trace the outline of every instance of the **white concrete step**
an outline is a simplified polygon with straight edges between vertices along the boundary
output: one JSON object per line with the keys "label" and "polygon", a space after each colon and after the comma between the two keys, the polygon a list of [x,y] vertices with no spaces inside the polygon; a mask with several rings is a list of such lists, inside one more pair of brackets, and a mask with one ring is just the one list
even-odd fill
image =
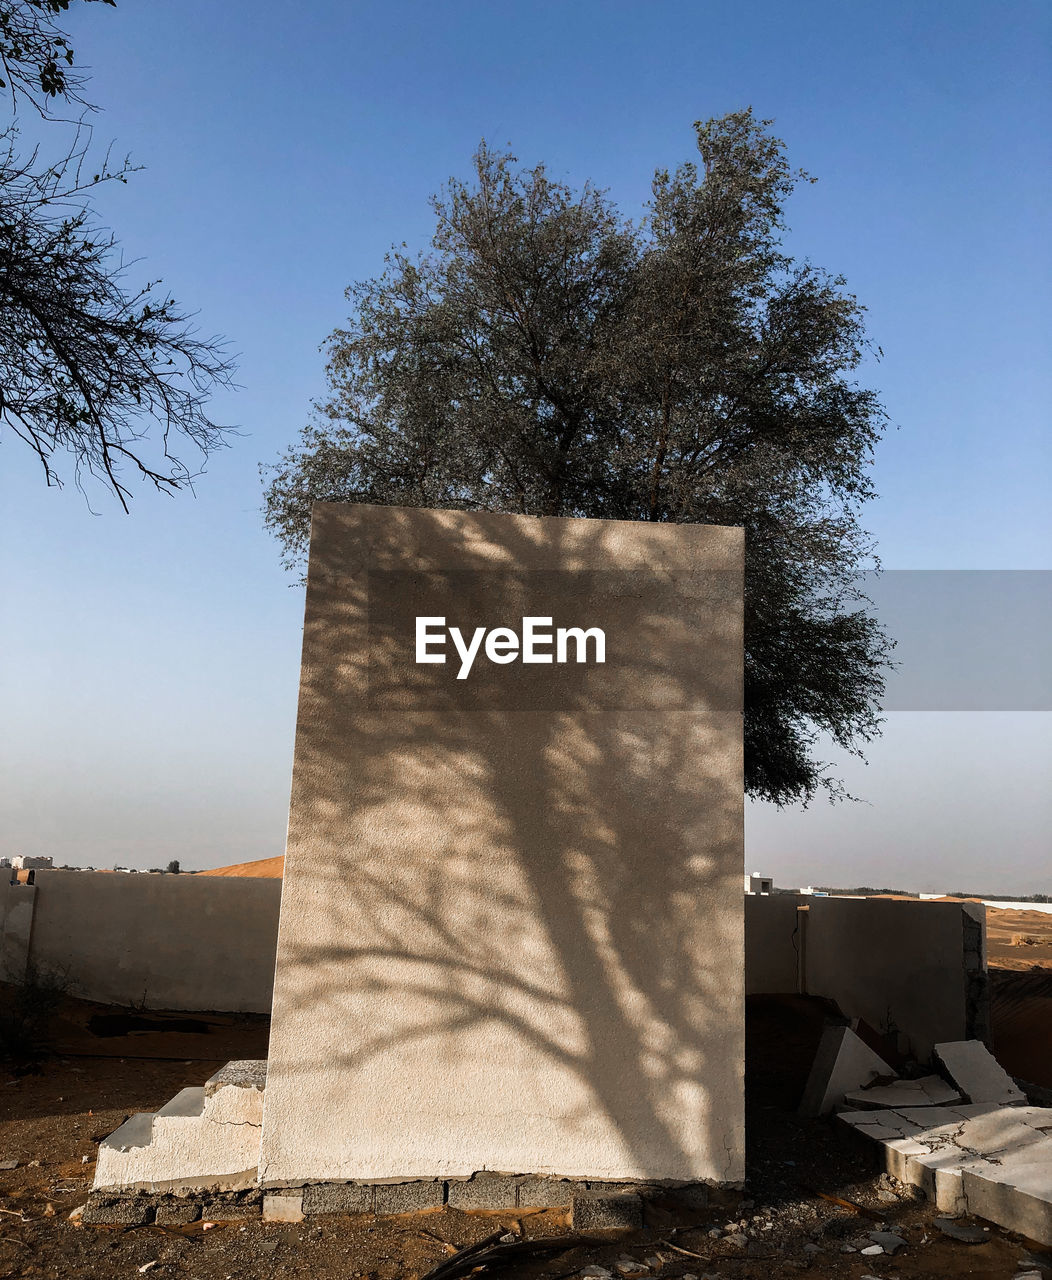
{"label": "white concrete step", "polygon": [[142,1190],[155,1192],[230,1191],[252,1188],[257,1182],[266,1061],[242,1061],[227,1064],[204,1085],[185,1088],[155,1113],[136,1113],[99,1145],[94,1190]]}

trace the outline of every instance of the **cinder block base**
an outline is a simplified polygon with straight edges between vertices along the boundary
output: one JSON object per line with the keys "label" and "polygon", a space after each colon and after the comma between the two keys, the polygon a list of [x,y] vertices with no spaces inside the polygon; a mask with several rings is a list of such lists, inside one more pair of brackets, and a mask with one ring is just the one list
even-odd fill
{"label": "cinder block base", "polygon": [[201,1215],[201,1204],[191,1201],[184,1202],[165,1202],[157,1205],[155,1222],[159,1225],[166,1226],[184,1225],[196,1221]]}
{"label": "cinder block base", "polygon": [[154,1205],[150,1200],[129,1198],[110,1201],[89,1197],[81,1218],[82,1223],[89,1225],[111,1225],[134,1226],[146,1225],[154,1219]]}
{"label": "cinder block base", "polygon": [[369,1185],[349,1184],[313,1184],[302,1189],[302,1212],[307,1216],[332,1213],[347,1214],[369,1212],[373,1206],[373,1187]]}
{"label": "cinder block base", "polygon": [[416,1212],[425,1209],[441,1207],[445,1201],[445,1183],[441,1181],[416,1181],[396,1184],[377,1184],[374,1188],[374,1211],[378,1214],[396,1214]]}
{"label": "cinder block base", "polygon": [[519,1177],[480,1174],[467,1181],[452,1181],[448,1182],[447,1203],[452,1207],[464,1210],[496,1210],[515,1207],[518,1203]]}
{"label": "cinder block base", "polygon": [[221,1222],[243,1221],[261,1216],[261,1203],[247,1203],[245,1204],[216,1204],[206,1207],[204,1214],[210,1221]]}
{"label": "cinder block base", "polygon": [[586,1230],[612,1228],[640,1229],[642,1225],[642,1199],[638,1194],[624,1193],[608,1193],[588,1190],[584,1191],[574,1190],[571,1201],[571,1224],[575,1230]]}
{"label": "cinder block base", "polygon": [[548,1178],[531,1178],[527,1177],[520,1182],[518,1188],[518,1207],[545,1208],[570,1206],[573,1185],[570,1181]]}

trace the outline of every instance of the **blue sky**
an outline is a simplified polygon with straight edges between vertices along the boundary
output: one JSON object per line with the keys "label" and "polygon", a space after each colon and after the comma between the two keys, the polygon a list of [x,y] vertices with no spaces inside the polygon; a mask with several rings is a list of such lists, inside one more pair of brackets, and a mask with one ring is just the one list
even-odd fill
{"label": "blue sky", "polygon": [[[239,391],[216,398],[215,414],[244,433],[212,461],[193,498],[165,499],[143,491],[128,518],[104,495],[45,489],[24,445],[4,437],[0,481],[5,664],[2,851],[55,853],[62,861],[153,866],[175,857],[198,867],[275,854],[284,846],[302,603],[261,525],[258,463],[272,461],[293,439],[325,385],[319,343],[347,316],[343,288],[378,271],[392,241],[424,246],[432,223],[426,197],[452,175],[465,175],[480,137],[575,184],[589,177],[631,214],[640,214],[654,168],[692,157],[692,120],[749,105],[775,120],[793,161],[819,177],[791,202],[789,249],[843,275],[869,310],[870,333],[885,355],[862,375],[881,390],[893,424],[876,460],[877,500],[867,514],[885,565],[897,569],[1050,569],[1049,489],[1049,81],[1052,8],[1042,3],[357,4],[122,0],[115,10],[94,4],[70,16],[78,56],[91,65],[96,141],[149,166],[125,186],[101,193],[99,208],[143,276],[161,276],[207,332],[224,332],[240,356]],[[894,712],[865,769],[850,765],[846,778],[867,804],[787,813],[750,809],[748,859],[783,882],[894,883],[916,888],[1048,889],[1052,741],[1048,714]]]}

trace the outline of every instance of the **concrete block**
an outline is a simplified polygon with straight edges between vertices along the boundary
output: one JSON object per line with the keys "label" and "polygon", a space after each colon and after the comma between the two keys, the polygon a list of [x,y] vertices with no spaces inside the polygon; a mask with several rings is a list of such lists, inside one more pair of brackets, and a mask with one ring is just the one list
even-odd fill
{"label": "concrete block", "polygon": [[938,1043],[934,1046],[935,1055],[953,1082],[972,1103],[992,1102],[1001,1105],[1025,1104],[1026,1098],[982,1042],[977,1040]]}
{"label": "concrete block", "polygon": [[892,1068],[846,1025],[825,1027],[799,1106],[800,1115],[811,1116],[826,1114],[851,1091],[859,1089],[879,1077],[896,1075]]}
{"label": "concrete block", "polygon": [[571,1224],[574,1229],[583,1231],[604,1228],[619,1228],[640,1229],[642,1225],[642,1199],[638,1194],[601,1192],[590,1190],[574,1190],[571,1199]]}
{"label": "concrete block", "polygon": [[373,1194],[374,1188],[370,1185],[335,1183],[309,1185],[302,1190],[302,1211],[307,1216],[330,1213],[341,1213],[345,1214],[369,1212],[373,1207]]}
{"label": "concrete block", "polygon": [[304,1220],[303,1203],[303,1194],[301,1190],[282,1193],[272,1193],[265,1196],[263,1201],[262,1216],[264,1221],[294,1223]]}
{"label": "concrete block", "polygon": [[184,1225],[198,1220],[201,1215],[201,1204],[193,1201],[187,1201],[169,1202],[163,1201],[157,1205],[155,1221],[159,1225],[165,1226]]}
{"label": "concrete block", "polygon": [[447,1203],[452,1207],[463,1210],[514,1208],[518,1202],[517,1195],[520,1179],[510,1176],[480,1174],[469,1180],[450,1180],[448,1184]]}
{"label": "concrete block", "polygon": [[402,1214],[442,1206],[445,1201],[445,1181],[423,1180],[403,1183],[387,1184],[376,1184],[374,1194],[374,1211],[379,1214]]}
{"label": "concrete block", "polygon": [[203,1207],[202,1216],[212,1222],[225,1222],[242,1221],[261,1217],[261,1206],[259,1202],[249,1203],[229,1203],[218,1202]]}
{"label": "concrete block", "polygon": [[573,1185],[569,1181],[551,1178],[525,1178],[520,1183],[518,1189],[518,1203],[519,1207],[542,1208],[570,1206]]}
{"label": "concrete block", "polygon": [[90,1196],[81,1218],[82,1222],[89,1225],[111,1225],[134,1226],[145,1225],[154,1219],[154,1207],[152,1201],[144,1198],[124,1198],[109,1202],[100,1202]]}

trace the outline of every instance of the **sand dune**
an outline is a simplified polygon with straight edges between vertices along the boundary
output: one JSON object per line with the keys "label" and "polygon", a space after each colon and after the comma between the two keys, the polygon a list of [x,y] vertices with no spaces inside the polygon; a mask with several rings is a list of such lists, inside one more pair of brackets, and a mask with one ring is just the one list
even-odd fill
{"label": "sand dune", "polygon": [[215,876],[257,878],[281,878],[283,874],[283,867],[284,861],[283,854],[275,857],[231,865],[202,871],[196,874],[208,876]]}

